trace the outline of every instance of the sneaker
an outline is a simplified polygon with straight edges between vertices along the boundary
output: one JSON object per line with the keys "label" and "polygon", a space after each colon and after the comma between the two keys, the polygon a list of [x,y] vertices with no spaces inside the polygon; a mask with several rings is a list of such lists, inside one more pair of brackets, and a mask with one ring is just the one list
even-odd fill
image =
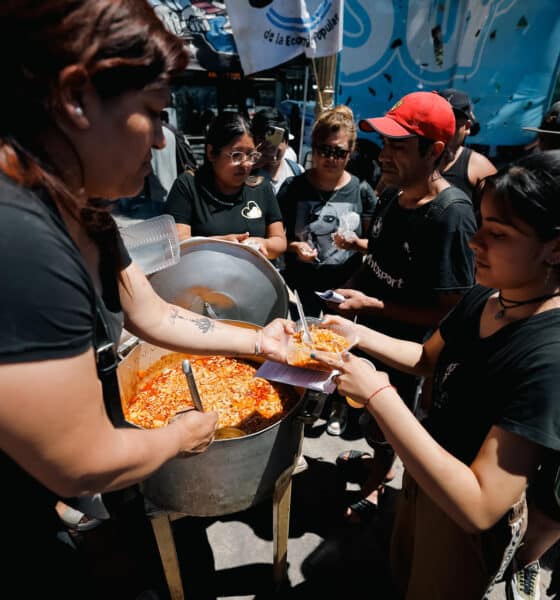
{"label": "sneaker", "polygon": [[513,573],[512,577],[507,583],[507,596],[508,600],[541,600],[540,581],[540,566],[538,560],[528,564],[521,569]]}
{"label": "sneaker", "polygon": [[339,436],[344,432],[347,426],[348,416],[348,407],[345,402],[334,402],[332,410],[328,420],[327,431],[330,435]]}

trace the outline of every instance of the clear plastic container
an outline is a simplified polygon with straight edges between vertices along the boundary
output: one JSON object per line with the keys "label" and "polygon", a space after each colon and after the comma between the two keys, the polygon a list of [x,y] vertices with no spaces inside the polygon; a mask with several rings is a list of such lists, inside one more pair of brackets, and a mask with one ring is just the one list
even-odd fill
{"label": "clear plastic container", "polygon": [[[313,340],[314,336],[314,328],[328,329],[341,336],[345,339],[344,348],[339,351],[327,352],[323,349],[323,345],[309,344],[298,340],[299,336],[292,336],[288,342],[287,353],[287,363],[294,366],[323,371],[332,371],[330,367],[310,357],[311,352],[315,350],[322,350],[323,354],[331,358],[336,360],[340,359],[341,353],[350,349],[355,346],[358,340],[347,327],[335,325],[324,325],[320,319],[311,317],[306,317],[306,322]],[[301,321],[297,321],[295,328],[296,333],[302,331],[302,326]],[[336,343],[341,340],[335,339]]]}
{"label": "clear plastic container", "polygon": [[[363,409],[365,408],[365,404],[360,403],[347,396],[346,397],[346,401],[349,406],[353,408],[359,409]],[[371,366],[373,370],[377,370],[376,369],[373,363],[369,360],[363,357],[359,357]]]}
{"label": "clear plastic container", "polygon": [[160,215],[126,227],[121,229],[121,234],[125,245],[132,259],[142,270],[147,275],[151,274],[178,263],[180,259],[180,246],[174,218],[170,215]]}

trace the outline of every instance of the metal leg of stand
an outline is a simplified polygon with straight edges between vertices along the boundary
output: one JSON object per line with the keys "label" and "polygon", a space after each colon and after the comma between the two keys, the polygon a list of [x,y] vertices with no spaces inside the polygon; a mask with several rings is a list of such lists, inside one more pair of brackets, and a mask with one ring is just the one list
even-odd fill
{"label": "metal leg of stand", "polygon": [[171,519],[169,513],[161,513],[151,517],[151,523],[155,536],[171,600],[184,600],[184,593],[177,554],[171,526]]}
{"label": "metal leg of stand", "polygon": [[278,585],[287,579],[287,552],[289,533],[290,510],[293,466],[291,466],[282,473],[276,482],[273,497],[273,577],[274,583]]}

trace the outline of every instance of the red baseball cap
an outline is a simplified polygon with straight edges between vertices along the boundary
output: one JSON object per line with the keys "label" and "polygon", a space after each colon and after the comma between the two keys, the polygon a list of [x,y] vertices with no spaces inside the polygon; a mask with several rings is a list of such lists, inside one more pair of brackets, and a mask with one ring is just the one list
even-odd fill
{"label": "red baseball cap", "polygon": [[435,92],[414,92],[405,96],[396,103],[384,117],[364,119],[359,122],[360,129],[368,132],[375,131],[385,138],[408,138],[416,136],[422,136],[435,141],[442,141],[447,144],[455,133],[456,124],[452,108],[448,101]]}

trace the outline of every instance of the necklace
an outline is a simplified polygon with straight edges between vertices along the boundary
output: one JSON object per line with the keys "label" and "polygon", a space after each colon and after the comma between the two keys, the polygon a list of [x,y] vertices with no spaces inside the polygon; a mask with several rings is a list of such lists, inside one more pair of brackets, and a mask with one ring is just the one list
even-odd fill
{"label": "necklace", "polygon": [[324,206],[327,202],[332,202],[333,200],[337,195],[339,190],[338,189],[328,190],[321,190],[318,188],[316,188],[317,191],[321,202]]}
{"label": "necklace", "polygon": [[520,301],[512,300],[507,299],[503,297],[500,290],[497,300],[501,308],[495,315],[495,319],[500,319],[504,318],[506,311],[510,309],[529,304],[536,303],[547,300],[551,298],[560,296],[560,292],[553,293],[551,294],[547,294],[529,299]]}
{"label": "necklace", "polygon": [[219,205],[230,208],[234,206],[238,203],[238,199],[241,195],[242,191],[232,195],[228,197],[234,198],[234,201],[230,201],[222,200],[219,198],[206,187],[202,184],[201,187],[205,194],[214,202]]}

